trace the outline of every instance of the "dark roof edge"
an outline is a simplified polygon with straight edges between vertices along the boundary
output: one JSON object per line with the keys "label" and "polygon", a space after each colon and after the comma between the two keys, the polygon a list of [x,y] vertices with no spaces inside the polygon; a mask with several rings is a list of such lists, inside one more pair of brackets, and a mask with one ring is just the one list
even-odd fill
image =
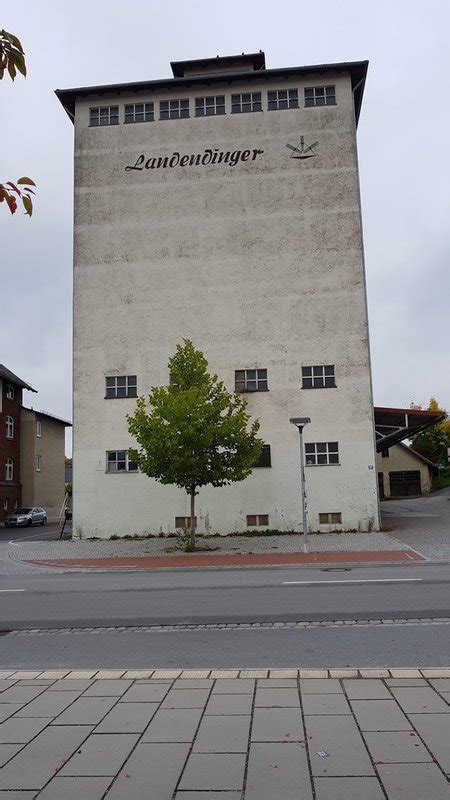
{"label": "dark roof edge", "polygon": [[47,412],[22,405],[21,407],[23,410],[31,412],[36,415],[50,419],[67,427],[73,427],[71,422]]}
{"label": "dark roof edge", "polygon": [[27,390],[36,393],[38,392],[35,389],[21,379],[11,371],[2,364],[0,364],[0,378],[15,384]]}
{"label": "dark roof edge", "polygon": [[354,94],[356,123],[358,122],[369,61],[365,61],[346,62],[259,70],[252,72],[232,73],[219,73],[210,75],[194,76],[183,78],[171,78],[148,81],[132,82],[63,89],[56,89],[55,93],[72,121],[74,120],[75,103],[77,96],[84,95],[122,92],[129,90],[143,90],[150,88],[176,86],[188,86],[194,84],[216,83],[226,81],[234,82],[238,80],[253,81],[272,77],[319,72],[328,72],[343,70],[350,72]]}

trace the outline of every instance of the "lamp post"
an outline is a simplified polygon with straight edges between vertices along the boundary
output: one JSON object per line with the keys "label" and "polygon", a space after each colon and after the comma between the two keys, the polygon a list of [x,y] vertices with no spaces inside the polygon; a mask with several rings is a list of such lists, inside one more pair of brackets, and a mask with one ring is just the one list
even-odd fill
{"label": "lamp post", "polygon": [[294,424],[298,429],[299,433],[300,451],[300,479],[301,491],[302,513],[303,535],[303,539],[304,553],[308,552],[307,514],[306,493],[305,483],[304,460],[303,437],[303,427],[311,421],[309,417],[304,417],[302,418],[290,418],[290,423]]}

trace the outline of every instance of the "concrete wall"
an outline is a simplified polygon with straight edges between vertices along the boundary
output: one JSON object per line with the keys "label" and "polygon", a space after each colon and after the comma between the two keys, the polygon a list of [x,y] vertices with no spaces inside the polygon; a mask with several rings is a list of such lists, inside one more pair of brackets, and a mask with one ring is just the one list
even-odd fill
{"label": "concrete wall", "polygon": [[[167,360],[183,337],[191,338],[229,388],[234,388],[234,369],[268,368],[269,392],[248,395],[250,413],[261,419],[261,434],[272,450],[272,468],[255,469],[245,482],[224,488],[201,490],[198,500],[199,531],[224,532],[246,529],[246,514],[269,514],[270,528],[300,529],[298,432],[289,423],[290,416],[309,415],[312,421],[304,433],[306,442],[339,441],[340,466],[309,467],[306,471],[310,529],[318,530],[318,512],[342,512],[342,529],[366,530],[379,527],[366,306],[353,101],[349,75],[344,72],[279,81],[221,86],[138,94],[77,100],[75,130],[74,370],[74,531],[79,535],[103,536],[174,530],[174,517],[188,514],[188,499],[182,490],[157,484],[141,474],[105,474],[105,451],[132,446],[124,415],[134,408],[134,400],[105,400],[105,375],[138,375],[138,394],[168,381]],[[337,106],[231,115],[230,92],[263,90],[263,107],[267,109],[266,90],[272,88],[298,88],[302,106],[303,86],[336,84]],[[123,103],[170,98],[191,97],[191,118],[123,125]],[[146,158],[203,153],[208,149],[251,152],[249,159],[235,164],[211,164],[125,171],[144,153]],[[335,364],[337,388],[305,391],[300,388],[301,365]],[[227,116],[193,118],[195,95],[226,94]],[[89,106],[119,103],[121,125],[102,128],[89,128]],[[318,141],[317,156],[303,161],[292,159],[285,143],[297,145],[302,134],[307,144]]]}
{"label": "concrete wall", "polygon": [[[40,505],[47,511],[48,521],[56,521],[59,516],[65,493],[64,475],[65,471],[65,426],[59,422],[32,410],[22,408],[21,472],[22,482],[22,505],[27,506]],[[40,438],[36,434],[36,423],[40,419],[42,434]],[[39,454],[42,460],[40,473],[36,469],[36,458]]]}
{"label": "concrete wall", "polygon": [[432,477],[430,466],[405,446],[399,445],[392,446],[388,451],[389,457],[382,457],[381,453],[377,453],[377,472],[383,474],[384,488],[385,499],[391,497],[390,490],[389,472],[402,471],[420,471],[421,479],[421,491],[423,495],[429,493],[431,487]]}

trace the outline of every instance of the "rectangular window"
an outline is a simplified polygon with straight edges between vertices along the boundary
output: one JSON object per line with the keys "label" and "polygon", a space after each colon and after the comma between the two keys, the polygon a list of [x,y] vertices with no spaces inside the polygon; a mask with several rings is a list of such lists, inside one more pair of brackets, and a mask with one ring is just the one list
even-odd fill
{"label": "rectangular window", "polygon": [[170,119],[189,118],[189,99],[173,99],[175,100],[160,101],[160,120]]}
{"label": "rectangular window", "polygon": [[243,370],[235,370],[235,391],[241,392],[268,391],[267,369],[247,369]]}
{"label": "rectangular window", "polygon": [[245,113],[262,111],[261,92],[250,92],[252,93],[233,94],[231,99],[232,105],[232,113]]}
{"label": "rectangular window", "polygon": [[335,365],[317,365],[315,366],[310,366],[302,367],[302,389],[332,388],[336,388],[335,377]]}
{"label": "rectangular window", "polygon": [[305,457],[306,465],[335,465],[339,464],[339,459],[338,442],[321,442],[317,443],[305,443]]}
{"label": "rectangular window", "polygon": [[200,117],[218,115],[225,115],[225,96],[221,95],[219,96],[210,96],[195,98],[195,116]]}
{"label": "rectangular window", "polygon": [[[190,517],[178,516],[179,517],[175,517],[175,528],[184,530],[190,528]],[[197,526],[197,518],[195,515],[194,520],[194,524],[196,528]]]}
{"label": "rectangular window", "polygon": [[100,126],[115,125],[119,124],[119,109],[117,105],[115,106],[107,106],[90,108],[90,126]]}
{"label": "rectangular window", "polygon": [[260,514],[258,515],[247,515],[246,520],[247,527],[251,527],[255,526],[262,527],[268,526],[269,522],[269,518],[267,514]]}
{"label": "rectangular window", "polygon": [[106,377],[106,390],[105,399],[113,399],[131,397],[137,397],[137,375],[132,375],[130,376]]}
{"label": "rectangular window", "polygon": [[4,499],[3,504],[3,510],[6,511],[8,510],[8,506],[9,502],[8,499]]}
{"label": "rectangular window", "polygon": [[106,472],[122,472],[137,471],[137,464],[129,459],[127,451],[107,451],[106,456]]}
{"label": "rectangular window", "polygon": [[271,467],[271,449],[269,444],[263,444],[260,455],[258,459],[253,466],[254,468],[265,467]]}
{"label": "rectangular window", "polygon": [[268,110],[279,110],[299,107],[298,98],[298,89],[290,89],[288,90],[278,90],[268,91]]}
{"label": "rectangular window", "polygon": [[305,88],[304,92],[305,100],[305,107],[336,105],[335,86],[325,86],[323,87],[315,87]]}
{"label": "rectangular window", "polygon": [[10,415],[6,415],[6,438],[11,439],[15,438],[14,437],[14,420]]}
{"label": "rectangular window", "polygon": [[15,390],[13,386],[9,384],[6,387],[6,395],[7,399],[11,399],[11,400],[15,398]]}
{"label": "rectangular window", "polygon": [[342,524],[342,517],[341,512],[330,512],[326,513],[319,513],[319,524]]}
{"label": "rectangular window", "polygon": [[14,463],[12,458],[8,457],[5,461],[5,481],[12,481],[14,477]]}
{"label": "rectangular window", "polygon": [[154,102],[145,102],[147,103],[126,104],[124,110],[124,123],[134,123],[154,121]]}
{"label": "rectangular window", "polygon": [[36,472],[41,472],[42,470],[42,457],[41,455],[37,455],[36,458]]}
{"label": "rectangular window", "polygon": [[42,437],[42,424],[40,420],[37,420],[36,423],[36,436],[40,438]]}

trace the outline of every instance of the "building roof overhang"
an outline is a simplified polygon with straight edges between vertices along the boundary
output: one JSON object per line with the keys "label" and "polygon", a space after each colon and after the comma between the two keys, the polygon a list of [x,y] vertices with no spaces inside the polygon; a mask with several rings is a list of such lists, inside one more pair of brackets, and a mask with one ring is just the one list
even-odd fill
{"label": "building roof overhang", "polygon": [[[265,79],[269,80],[274,78],[287,79],[297,76],[304,76],[308,74],[325,74],[340,72],[345,72],[349,73],[354,96],[355,117],[357,123],[359,118],[368,66],[368,61],[349,62],[270,69],[261,68],[252,71],[213,73],[199,76],[195,75],[156,80],[92,86],[67,89],[56,89],[55,93],[72,121],[74,121],[76,98],[85,98],[91,95],[106,97],[126,93],[141,93],[147,90],[168,89],[173,87],[188,88],[199,84],[208,85],[227,82],[236,83],[260,82]],[[186,64],[190,62],[172,62],[174,67],[178,64]],[[252,57],[251,53],[248,58]]]}
{"label": "building roof overhang", "polygon": [[29,391],[37,393],[37,390],[36,390],[13,373],[2,364],[0,364],[0,378],[1,378]]}
{"label": "building roof overhang", "polygon": [[425,410],[374,407],[374,415],[376,439],[376,451],[380,452],[405,439],[411,438],[420,432],[440,422],[446,418],[446,413],[443,411],[434,412]]}
{"label": "building roof overhang", "polygon": [[39,410],[37,410],[32,407],[27,407],[22,405],[21,408],[26,411],[33,413],[37,417],[43,417],[49,419],[66,427],[73,427],[71,422],[50,413]]}

